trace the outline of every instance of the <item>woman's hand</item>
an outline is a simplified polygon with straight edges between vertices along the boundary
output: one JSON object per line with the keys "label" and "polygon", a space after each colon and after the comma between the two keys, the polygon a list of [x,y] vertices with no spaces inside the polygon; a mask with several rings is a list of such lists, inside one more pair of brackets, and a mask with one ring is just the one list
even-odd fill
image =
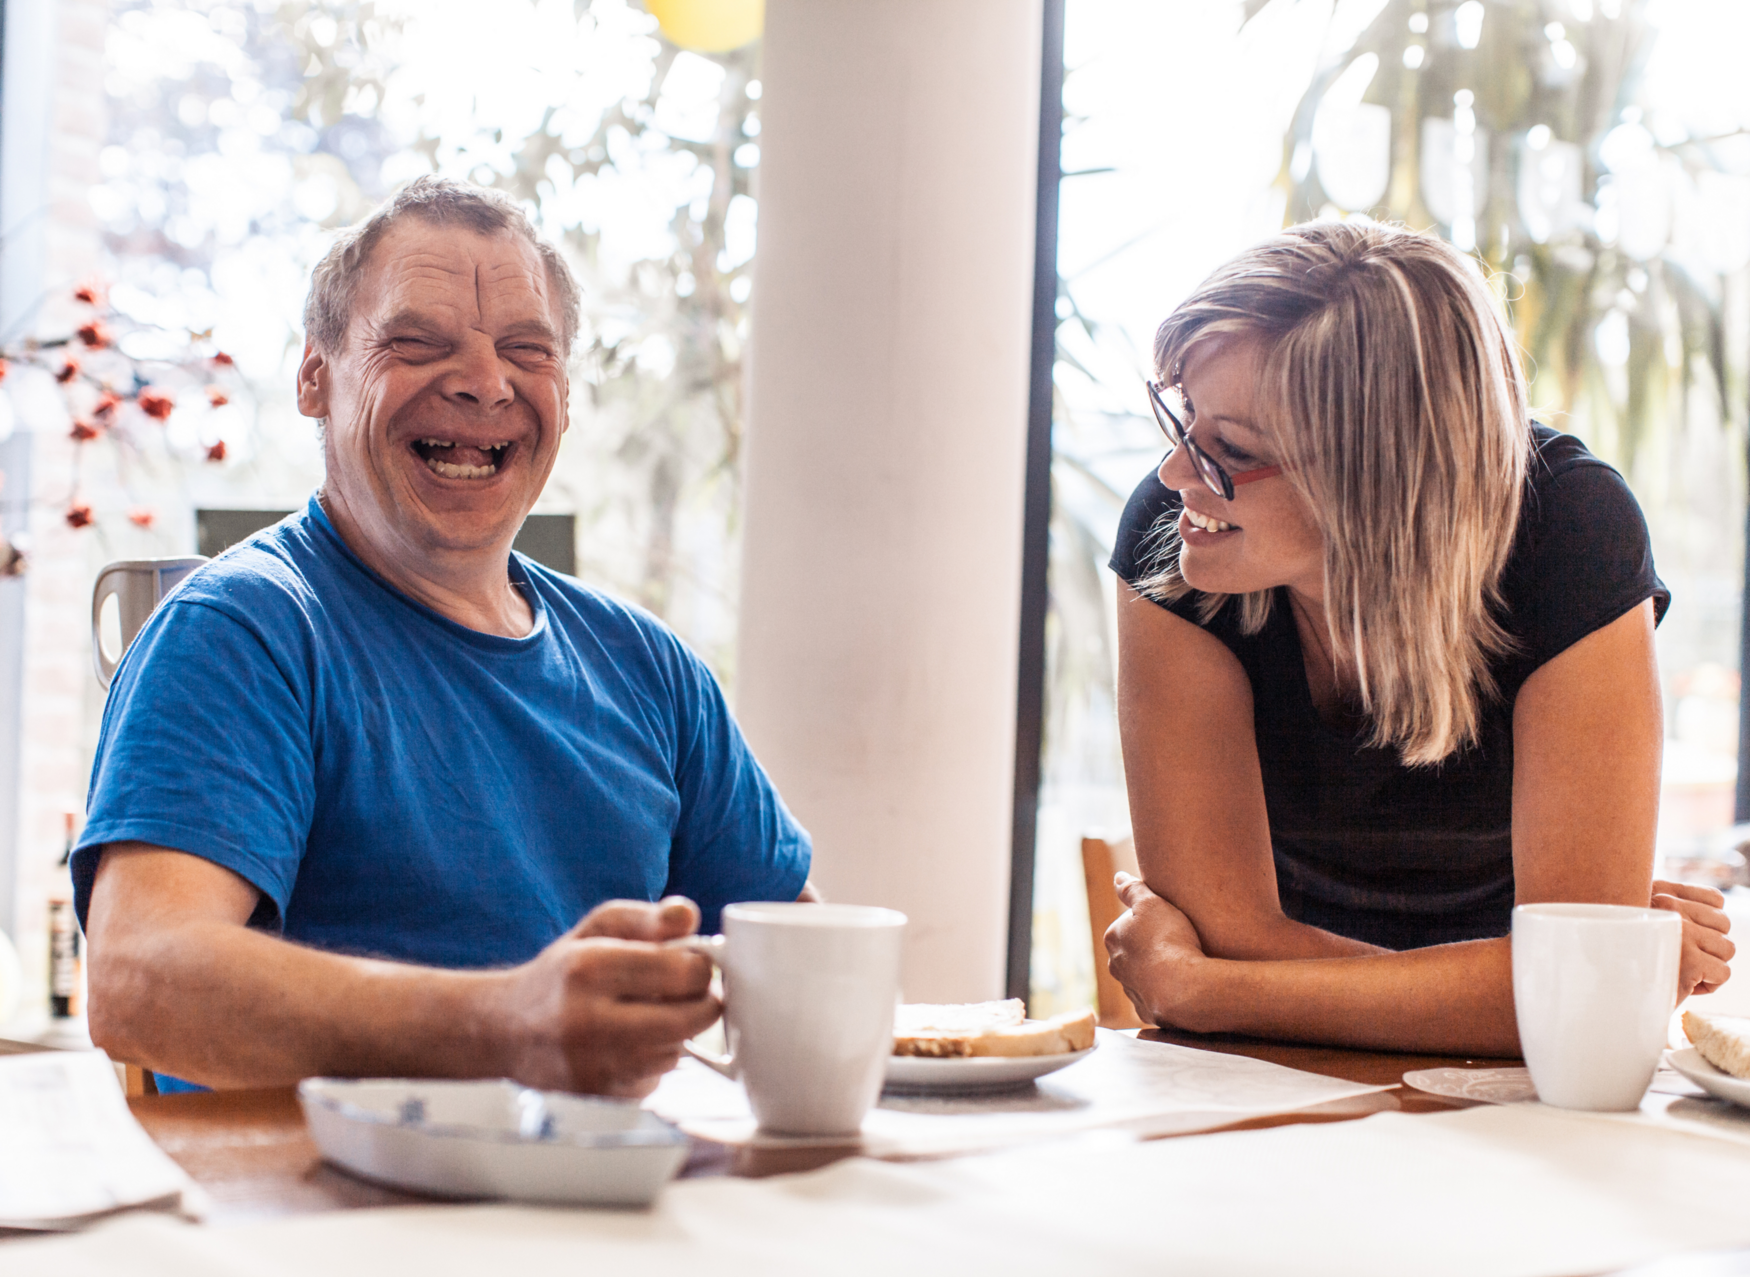
{"label": "woman's hand", "polygon": [[1723,911],[1724,897],[1716,889],[1655,879],[1652,885],[1651,907],[1678,912],[1683,917],[1683,937],[1678,992],[1679,1002],[1693,994],[1712,993],[1730,977],[1729,961],[1735,953],[1735,945],[1727,936],[1731,926],[1729,916]]}
{"label": "woman's hand", "polygon": [[1141,1017],[1147,1022],[1196,1030],[1194,1006],[1199,985],[1198,970],[1208,961],[1194,926],[1183,912],[1151,890],[1141,878],[1121,871],[1114,876],[1118,896],[1126,909],[1106,932],[1104,939],[1113,976],[1119,981]]}

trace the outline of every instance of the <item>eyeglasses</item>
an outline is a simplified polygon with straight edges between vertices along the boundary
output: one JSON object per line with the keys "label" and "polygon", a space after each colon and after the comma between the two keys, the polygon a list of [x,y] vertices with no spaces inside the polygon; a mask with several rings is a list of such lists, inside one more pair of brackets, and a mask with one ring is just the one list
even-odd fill
{"label": "eyeglasses", "polygon": [[1183,446],[1187,448],[1196,471],[1211,491],[1226,500],[1233,501],[1236,486],[1273,477],[1281,473],[1281,467],[1274,465],[1257,468],[1231,475],[1193,440],[1179,419],[1166,404],[1162,393],[1163,387],[1150,379],[1146,384],[1157,423],[1173,449]]}

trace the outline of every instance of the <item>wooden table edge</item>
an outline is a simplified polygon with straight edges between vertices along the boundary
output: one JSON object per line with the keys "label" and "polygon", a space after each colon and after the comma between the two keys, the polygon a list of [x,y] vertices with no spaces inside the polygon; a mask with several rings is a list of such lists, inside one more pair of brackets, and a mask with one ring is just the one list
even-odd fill
{"label": "wooden table edge", "polygon": [[[366,1181],[323,1161],[306,1127],[294,1087],[132,1097],[127,1103],[146,1131],[208,1193],[214,1222],[407,1204],[430,1204],[437,1199]],[[1387,1111],[1414,1113],[1451,1111],[1468,1105],[1410,1089],[1400,1080],[1407,1070],[1437,1067],[1496,1067],[1509,1062],[1371,1052],[1145,1029],[1142,1038],[1261,1059],[1329,1077],[1389,1089],[1333,1105],[1242,1119],[1187,1134],[1209,1134],[1356,1119]],[[726,1174],[753,1178],[817,1169],[858,1153],[856,1146],[794,1150],[752,1149],[695,1139],[682,1177]]]}

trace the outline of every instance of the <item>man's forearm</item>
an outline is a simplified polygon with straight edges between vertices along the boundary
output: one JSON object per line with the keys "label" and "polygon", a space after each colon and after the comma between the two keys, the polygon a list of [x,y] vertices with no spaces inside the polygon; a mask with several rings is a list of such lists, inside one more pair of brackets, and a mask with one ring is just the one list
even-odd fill
{"label": "man's forearm", "polygon": [[1169,1022],[1196,1031],[1221,1031],[1371,1049],[1511,1057],[1520,1054],[1512,991],[1510,940],[1492,939],[1356,957],[1260,961],[1240,961],[1206,958],[1181,971],[1179,996],[1163,1000],[1160,1008]]}
{"label": "man's forearm", "polygon": [[283,1085],[308,1076],[500,1076],[513,1071],[505,1052],[501,1008],[506,972],[455,972],[317,952],[234,924],[197,920],[180,926],[116,938],[92,950],[91,1029],[94,1041],[118,1058],[203,1084],[227,1087]]}
{"label": "man's forearm", "polygon": [[470,1077],[506,1076],[543,1088],[632,1096],[645,1094],[678,1059],[682,1043],[715,1021],[721,1006],[710,993],[710,963],[664,942],[697,929],[699,910],[684,899],[605,902],[525,963],[493,971],[452,971],[345,956],[309,949],[246,928],[261,893],[239,875],[199,857],[145,844],[111,844],[96,867],[87,912],[92,1037],[116,1057],[198,1082],[234,1087],[282,1084],[316,1074]]}

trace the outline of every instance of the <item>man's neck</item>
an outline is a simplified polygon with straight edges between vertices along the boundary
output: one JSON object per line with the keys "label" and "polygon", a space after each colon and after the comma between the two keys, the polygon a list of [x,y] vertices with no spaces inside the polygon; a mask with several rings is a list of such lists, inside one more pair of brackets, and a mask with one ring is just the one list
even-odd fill
{"label": "man's neck", "polygon": [[341,495],[328,486],[317,494],[323,509],[340,538],[363,562],[396,589],[460,625],[479,632],[514,638],[525,637],[534,627],[534,612],[528,600],[508,579],[509,545],[479,551],[434,553],[424,548],[397,540],[393,553],[378,541],[395,537],[392,529],[367,528]]}

